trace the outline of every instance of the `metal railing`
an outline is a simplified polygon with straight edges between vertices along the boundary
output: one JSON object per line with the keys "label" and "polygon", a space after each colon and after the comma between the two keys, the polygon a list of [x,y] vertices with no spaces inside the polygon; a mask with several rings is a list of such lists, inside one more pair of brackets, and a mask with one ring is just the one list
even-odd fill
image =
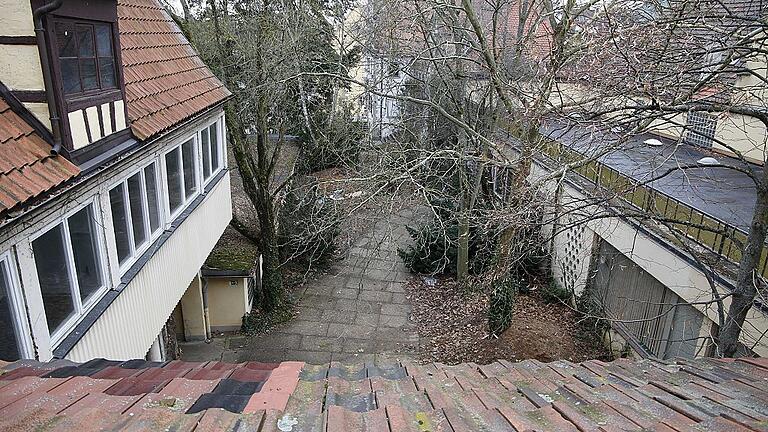
{"label": "metal railing", "polygon": [[[660,191],[647,186],[596,160],[592,160],[577,167],[573,171],[597,186],[614,193],[618,198],[653,217],[670,221],[669,227],[708,251],[713,252],[737,265],[742,257],[742,251],[747,239],[747,233],[739,228],[704,213]],[[571,163],[585,160],[585,156],[556,141],[547,140],[543,150],[545,154],[558,163]],[[764,245],[758,267],[759,274],[768,279],[768,248]],[[679,239],[673,236],[668,236],[669,240],[679,245]]]}

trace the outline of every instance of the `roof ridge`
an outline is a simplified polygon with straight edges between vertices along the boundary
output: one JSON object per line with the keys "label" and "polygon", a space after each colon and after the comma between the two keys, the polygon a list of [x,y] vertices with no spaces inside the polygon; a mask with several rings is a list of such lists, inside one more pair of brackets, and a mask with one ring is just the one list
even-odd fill
{"label": "roof ridge", "polygon": [[[145,49],[154,49],[170,47],[179,46],[183,46],[186,44],[180,44],[176,43],[178,44],[161,44],[153,45],[139,46],[135,46],[123,48],[124,51],[131,51]],[[169,34],[167,33],[158,33],[161,34]]]}
{"label": "roof ridge", "polygon": [[[588,361],[577,363],[565,360],[545,363],[533,360],[512,363],[501,359],[486,365],[467,363],[452,365],[397,360],[383,364],[356,361],[313,365],[300,362],[263,363],[253,362],[149,362],[145,360],[114,361],[95,359],[85,363],[22,361],[0,367],[1,427],[30,430],[55,420],[58,429],[84,429],[124,427],[137,429],[194,428],[198,430],[266,430],[296,426],[298,430],[361,431],[437,430],[443,424],[454,430],[599,430],[611,426],[618,430],[660,429],[735,430],[742,428],[761,430],[768,420],[767,393],[758,387],[768,378],[768,359],[729,361],[706,359],[661,361],[620,359],[612,362]],[[692,364],[710,373],[714,382],[686,372],[682,366]],[[619,381],[611,376],[626,376],[630,381]],[[603,374],[587,380],[586,374]]]}

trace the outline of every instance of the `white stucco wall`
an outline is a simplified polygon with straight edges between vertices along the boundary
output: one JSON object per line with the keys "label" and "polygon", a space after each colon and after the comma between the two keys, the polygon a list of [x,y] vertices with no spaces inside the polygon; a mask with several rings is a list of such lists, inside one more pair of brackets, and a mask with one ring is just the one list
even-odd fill
{"label": "white stucco wall", "polygon": [[[10,45],[0,44],[0,68],[0,80],[12,90],[44,90],[44,85],[38,50],[36,45]],[[2,16],[2,28],[0,28],[0,36],[35,36],[31,5],[29,1],[17,0],[0,0],[0,16]],[[23,103],[44,125],[50,129],[50,123],[47,105],[43,103]]]}
{"label": "white stucco wall", "polygon": [[7,36],[29,36],[34,35],[34,28],[31,4],[29,1],[19,0],[0,0],[0,10],[3,16],[3,25],[0,34]]}
{"label": "white stucco wall", "polygon": [[[713,148],[721,152],[732,155],[738,152],[755,162],[762,163],[766,158],[766,150],[768,133],[764,124],[756,119],[735,113],[718,113],[715,139],[726,144],[713,143]],[[736,91],[733,98],[735,106],[751,106],[762,107],[768,99],[766,86],[756,78],[745,73],[736,84]],[[559,83],[557,87],[551,94],[550,101],[554,106],[581,104],[581,109],[590,109],[596,106],[597,101],[592,101],[589,88],[581,84]],[[648,130],[659,135],[675,140],[683,138],[686,132],[687,113],[667,113],[652,121],[648,126]],[[765,74],[766,66],[765,62],[752,61],[748,65],[759,74]],[[614,106],[630,105],[637,102],[627,99],[616,98]],[[611,101],[600,99],[601,108],[611,105]],[[647,99],[639,98],[647,103]],[[619,114],[626,115],[622,110]]]}
{"label": "white stucco wall", "polygon": [[0,59],[13,59],[13,61],[4,61],[0,62],[0,79],[10,90],[41,90],[45,89],[37,46],[35,45],[6,45],[0,44]]}
{"label": "white stucco wall", "polygon": [[248,302],[247,279],[242,277],[232,278],[226,278],[217,277],[213,278],[207,278],[208,302],[211,330],[216,331],[230,331],[240,329],[243,317],[248,311]]}

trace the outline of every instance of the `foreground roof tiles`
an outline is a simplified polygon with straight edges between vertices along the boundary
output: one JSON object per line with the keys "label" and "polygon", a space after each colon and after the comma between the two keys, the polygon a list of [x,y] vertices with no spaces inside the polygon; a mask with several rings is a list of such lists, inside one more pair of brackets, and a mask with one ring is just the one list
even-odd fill
{"label": "foreground roof tiles", "polygon": [[119,31],[126,92],[126,103],[133,133],[143,140],[155,135],[226,99],[231,94],[205,65],[177,26],[156,0],[118,0]]}
{"label": "foreground roof tiles", "polygon": [[43,194],[78,175],[79,169],[63,157],[51,155],[51,145],[44,140],[34,129],[31,125],[24,121],[17,113],[12,110],[6,100],[0,97],[0,212],[4,212]]}
{"label": "foreground roof tiles", "polygon": [[0,430],[56,430],[293,431],[593,431],[647,430],[666,431],[768,431],[768,359],[747,359],[732,361],[704,359],[671,363],[619,360],[609,363],[590,361],[578,364],[562,361],[545,364],[531,359],[518,363],[502,361],[487,365],[465,364],[456,366],[397,363],[389,365],[308,365],[297,362],[269,364],[251,362],[238,364],[181,362],[153,363],[137,360],[120,363],[99,359],[84,364],[20,362],[0,366],[6,370],[0,377]]}

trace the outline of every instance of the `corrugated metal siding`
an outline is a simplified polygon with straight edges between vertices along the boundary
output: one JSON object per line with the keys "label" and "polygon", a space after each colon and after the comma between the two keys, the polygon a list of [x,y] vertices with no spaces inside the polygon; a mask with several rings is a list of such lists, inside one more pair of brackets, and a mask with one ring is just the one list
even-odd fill
{"label": "corrugated metal siding", "polygon": [[120,295],[67,355],[68,359],[80,362],[99,357],[118,360],[144,357],[149,348],[226,227],[231,217],[231,203],[229,174],[227,174],[205,200],[182,224],[147,263]]}
{"label": "corrugated metal siding", "polygon": [[699,344],[698,337],[701,333],[704,315],[693,307],[619,251],[606,242],[602,240],[594,279],[592,295],[602,306],[609,317],[622,322],[629,332],[653,354],[659,358],[666,359],[677,357],[691,358],[695,356]]}

